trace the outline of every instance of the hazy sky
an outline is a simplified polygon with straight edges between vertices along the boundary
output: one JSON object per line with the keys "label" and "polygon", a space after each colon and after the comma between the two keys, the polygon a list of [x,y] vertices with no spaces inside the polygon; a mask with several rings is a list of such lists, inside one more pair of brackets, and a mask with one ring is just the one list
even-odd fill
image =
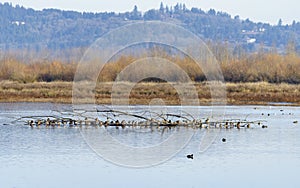
{"label": "hazy sky", "polygon": [[14,5],[17,4],[36,9],[51,8],[56,8],[70,10],[96,12],[110,11],[119,12],[131,11],[134,5],[138,6],[139,10],[143,11],[154,8],[159,8],[160,2],[163,2],[165,5],[174,6],[177,2],[181,3],[185,3],[188,8],[197,7],[206,10],[213,8],[219,11],[227,12],[233,16],[238,15],[243,19],[250,18],[249,20],[267,22],[276,25],[280,17],[284,21],[282,22],[290,24],[293,20],[300,21],[300,0],[183,0],[119,0],[50,0],[10,0],[5,1],[0,0],[0,2],[12,2]]}

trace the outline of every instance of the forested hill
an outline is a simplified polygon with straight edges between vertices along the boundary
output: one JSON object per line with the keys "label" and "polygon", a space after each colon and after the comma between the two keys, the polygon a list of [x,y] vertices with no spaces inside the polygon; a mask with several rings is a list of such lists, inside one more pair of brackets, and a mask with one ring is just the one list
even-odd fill
{"label": "forested hill", "polygon": [[106,12],[98,13],[94,13],[57,10],[58,9],[46,9],[39,11],[29,8],[25,8],[19,5],[13,6],[8,3],[0,4],[0,48],[2,51],[20,49],[32,50],[37,52],[44,49],[56,50],[65,49],[69,49],[88,46],[99,37],[110,30],[137,20],[159,20],[161,21],[175,23],[188,29],[204,39],[214,42],[230,44],[234,47],[238,47],[250,51],[256,51],[262,47],[267,50],[275,48],[282,53],[290,43],[298,49],[300,49],[300,23],[295,21],[289,25],[283,25],[281,19],[276,26],[263,23],[254,23],[248,19],[242,20],[237,16],[232,16],[223,12],[217,12],[212,9],[206,12],[198,8],[188,8],[183,4],[178,4],[174,6],[166,6],[162,4],[158,9],[154,9],[141,13],[135,5],[132,11],[122,13]]}

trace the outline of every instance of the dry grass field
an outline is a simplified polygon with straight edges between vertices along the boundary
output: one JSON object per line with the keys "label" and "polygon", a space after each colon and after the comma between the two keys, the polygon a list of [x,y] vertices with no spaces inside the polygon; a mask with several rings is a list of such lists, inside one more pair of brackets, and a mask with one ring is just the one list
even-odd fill
{"label": "dry grass field", "polygon": [[[168,105],[175,105],[182,104],[179,93],[177,91],[179,86],[183,84],[175,83],[139,83],[137,84],[125,82],[118,86],[113,90],[113,82],[98,83],[95,90],[95,99],[98,104],[112,104],[111,98],[125,99],[129,98],[129,104],[148,104],[158,99]],[[272,84],[264,82],[259,82],[257,83],[226,83],[227,104],[245,105],[250,104],[260,104],[265,105],[271,103],[289,103],[289,105],[300,105],[300,84]],[[11,81],[0,81],[0,102],[43,102],[66,103],[72,103],[72,92],[73,82],[45,82],[23,83]],[[185,84],[185,87],[179,90],[189,92],[192,87],[196,87],[197,94],[186,95],[191,99],[198,98],[201,105],[209,105],[211,102],[211,94],[208,83],[204,82],[195,82],[197,83]],[[129,90],[126,95],[125,90]]]}

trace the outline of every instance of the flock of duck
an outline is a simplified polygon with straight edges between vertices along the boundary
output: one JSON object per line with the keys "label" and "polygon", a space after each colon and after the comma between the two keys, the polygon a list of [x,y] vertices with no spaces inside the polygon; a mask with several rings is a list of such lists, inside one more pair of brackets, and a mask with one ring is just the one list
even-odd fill
{"label": "flock of duck", "polygon": [[262,128],[268,128],[260,122],[254,122],[230,120],[226,121],[218,122],[211,122],[208,117],[205,121],[199,120],[194,120],[190,121],[186,120],[180,121],[179,120],[175,121],[168,120],[158,121],[152,119],[148,121],[128,121],[128,122],[124,120],[120,121],[119,120],[111,121],[110,122],[108,118],[106,121],[102,121],[97,118],[93,119],[93,120],[86,118],[83,120],[76,120],[68,118],[66,119],[52,119],[48,118],[46,119],[31,120],[27,121],[26,125],[28,125],[32,128],[37,127],[53,127],[51,128],[60,127],[81,127],[85,126],[85,127],[89,126],[94,127],[114,127],[117,129],[121,128],[124,129],[127,127],[137,127],[142,128],[155,127],[159,128],[160,127],[167,127],[171,129],[173,127],[179,127],[177,126],[196,128],[203,128],[207,129],[210,128],[231,129],[235,128],[237,129],[246,128],[250,128],[253,126],[259,126]]}

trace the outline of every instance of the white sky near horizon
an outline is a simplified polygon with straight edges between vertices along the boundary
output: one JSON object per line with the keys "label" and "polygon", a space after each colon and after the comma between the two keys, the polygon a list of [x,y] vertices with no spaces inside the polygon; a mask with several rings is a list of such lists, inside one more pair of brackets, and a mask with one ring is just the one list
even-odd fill
{"label": "white sky near horizon", "polygon": [[56,8],[66,10],[73,10],[83,12],[122,12],[131,11],[136,4],[139,10],[143,12],[152,8],[158,9],[162,1],[164,5],[173,6],[177,3],[185,3],[188,8],[196,7],[206,11],[212,8],[218,11],[228,12],[232,17],[238,15],[243,19],[249,18],[251,20],[257,22],[263,22],[273,24],[277,24],[279,19],[281,18],[284,24],[291,24],[293,20],[300,22],[300,0],[183,0],[125,0],[103,0],[97,1],[93,0],[9,0],[0,1],[1,3],[8,2],[12,3],[14,5],[18,4],[28,8],[33,8],[39,10],[46,8]]}

